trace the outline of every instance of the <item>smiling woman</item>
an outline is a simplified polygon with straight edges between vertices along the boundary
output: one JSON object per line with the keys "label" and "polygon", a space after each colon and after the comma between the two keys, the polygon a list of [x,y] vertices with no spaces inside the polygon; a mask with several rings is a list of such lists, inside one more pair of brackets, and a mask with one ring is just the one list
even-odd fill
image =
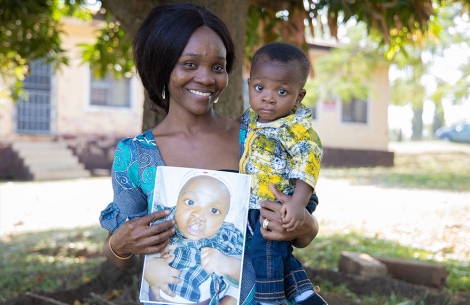
{"label": "smiling woman", "polygon": [[223,42],[217,34],[207,26],[202,26],[196,30],[190,38],[170,77],[168,89],[172,102],[172,107],[180,107],[188,111],[193,111],[196,113],[206,113],[222,92],[226,87],[228,83],[228,75],[226,69],[225,47]]}
{"label": "smiling woman", "polygon": [[[168,220],[149,227],[153,222],[169,215],[168,211],[149,212],[153,201],[157,166],[170,166],[214,170],[226,170],[238,172],[240,149],[245,133],[239,122],[223,116],[213,109],[213,105],[227,85],[229,73],[233,71],[236,61],[232,39],[224,23],[207,8],[189,4],[167,4],[152,9],[142,24],[133,41],[134,57],[139,76],[154,106],[165,110],[167,115],[161,123],[135,137],[121,140],[117,145],[112,171],[114,199],[101,213],[100,222],[110,233],[103,245],[104,252],[108,259],[120,268],[126,269],[134,266],[137,261],[135,254],[142,255],[159,253],[168,246],[169,238],[175,233],[175,220]],[[277,240],[294,240],[294,245],[306,247],[318,232],[316,220],[305,210],[305,224],[294,232],[288,232],[281,226],[280,203],[283,199],[278,202],[267,201],[260,210],[262,216],[271,220],[265,238]],[[145,264],[145,279],[151,290],[173,295],[169,285],[178,283],[179,270],[171,267],[164,258],[157,258]],[[254,273],[248,251],[245,251],[244,268],[240,288],[241,292],[239,304],[254,304]],[[216,295],[210,296],[225,304],[232,304],[233,300]],[[209,302],[209,299],[199,299],[198,302]],[[160,295],[153,295],[154,300],[159,300]],[[215,251],[208,251],[209,255],[215,255]],[[163,273],[171,276],[162,277]]]}

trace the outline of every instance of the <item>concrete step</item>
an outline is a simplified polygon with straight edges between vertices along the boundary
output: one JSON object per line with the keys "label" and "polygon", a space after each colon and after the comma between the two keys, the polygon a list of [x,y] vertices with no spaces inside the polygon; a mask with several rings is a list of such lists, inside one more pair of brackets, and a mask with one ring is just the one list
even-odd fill
{"label": "concrete step", "polygon": [[17,154],[24,160],[31,160],[31,162],[52,162],[58,160],[74,159],[77,163],[78,162],[78,158],[69,150],[68,151],[62,150],[57,151],[51,150],[50,151],[41,153],[34,153],[31,151],[21,151]]}
{"label": "concrete step", "polygon": [[69,149],[68,148],[65,143],[61,142],[36,142],[30,141],[32,142],[16,142],[12,144],[13,149],[20,151],[24,151],[32,149],[33,150],[45,150],[49,149],[56,150],[61,148],[65,149]]}
{"label": "concrete step", "polygon": [[34,180],[53,180],[79,178],[90,177],[91,173],[87,170],[84,167],[70,149],[68,149],[65,143],[57,142],[17,142],[12,145],[12,147],[28,172],[30,177]]}
{"label": "concrete step", "polygon": [[21,159],[26,160],[30,163],[38,163],[42,162],[47,163],[63,160],[73,160],[77,163],[78,162],[78,158],[74,155],[73,155],[71,151],[66,152],[58,151],[60,152],[55,151],[51,151],[47,154],[31,154],[29,151],[28,153],[20,152],[18,154]]}
{"label": "concrete step", "polygon": [[62,169],[67,170],[72,170],[76,169],[81,170],[85,169],[83,164],[79,163],[76,158],[72,159],[65,159],[57,160],[57,162],[47,162],[49,163],[41,162],[28,162],[28,167],[32,172],[36,172],[50,170]]}
{"label": "concrete step", "polygon": [[66,170],[61,169],[57,169],[55,170],[35,171],[33,174],[33,178],[35,181],[39,181],[58,180],[67,179],[86,178],[91,176],[90,172],[87,170],[82,169]]}

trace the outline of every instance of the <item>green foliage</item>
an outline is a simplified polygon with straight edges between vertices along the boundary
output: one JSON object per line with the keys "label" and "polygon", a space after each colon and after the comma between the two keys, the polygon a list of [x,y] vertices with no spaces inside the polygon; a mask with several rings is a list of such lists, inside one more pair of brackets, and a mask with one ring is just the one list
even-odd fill
{"label": "green foliage", "polygon": [[315,75],[313,79],[309,79],[306,88],[308,93],[305,100],[306,105],[313,106],[319,100],[327,100],[338,96],[343,101],[348,102],[355,98],[366,100],[370,96],[375,94],[374,88],[369,83],[375,69],[380,65],[386,64],[381,54],[377,50],[377,41],[372,40],[367,34],[363,24],[357,24],[356,26],[348,28],[348,36],[350,39],[350,43],[339,46],[341,47],[331,49],[330,53],[317,59],[314,65],[314,71]]}
{"label": "green foliage", "polygon": [[[262,8],[251,5],[250,4],[247,19],[247,31],[245,37],[245,50],[247,58],[248,58],[250,62],[255,50],[267,42],[271,42],[276,40],[279,38],[279,34],[274,31],[275,28],[280,19],[273,15],[267,12]],[[260,30],[259,27],[263,27]]]}
{"label": "green foliage", "polygon": [[[316,77],[308,93],[314,93],[307,102],[312,104],[319,98],[334,95],[347,102],[353,97],[364,99],[374,90],[366,82],[381,56],[393,63],[397,63],[401,69],[414,71],[392,85],[397,87],[392,91],[392,102],[400,104],[408,102],[420,105],[426,97],[435,101],[447,99],[457,102],[469,97],[467,77],[450,86],[443,80],[438,80],[438,89],[429,96],[425,95],[420,78],[427,70],[419,56],[423,48],[441,54],[451,44],[467,44],[469,38],[455,27],[453,21],[457,14],[469,8],[469,0],[457,1],[446,0],[406,1],[351,1],[333,0],[297,1],[250,1],[245,42],[246,59],[248,64],[255,49],[266,42],[281,40],[294,42],[305,49],[305,41],[301,39],[306,29],[319,35],[337,37],[338,25],[356,21],[355,31],[349,31],[351,42],[318,61],[315,71]],[[11,84],[10,92],[0,92],[0,96],[25,97],[22,85],[24,75],[28,73],[28,62],[41,57],[55,67],[69,63],[60,42],[62,16],[73,16],[89,20],[92,15],[87,5],[88,0],[1,0],[0,7],[0,74],[6,83]],[[134,73],[130,41],[118,21],[114,20],[110,13],[105,13],[106,26],[100,30],[95,44],[81,45],[84,62],[88,62],[96,77],[102,77],[109,72],[115,77],[129,76]],[[469,74],[468,63],[462,70],[463,75]],[[411,97],[406,101],[402,96]]]}
{"label": "green foliage", "polygon": [[130,40],[125,34],[124,30],[120,26],[119,22],[108,21],[103,29],[99,30],[95,44],[81,44],[83,63],[88,62],[96,78],[103,78],[109,73],[115,77],[130,77],[134,72],[134,63],[132,59],[132,44]]}
{"label": "green foliage", "polygon": [[[286,37],[283,36],[282,30],[286,25],[286,21],[280,16],[276,16],[275,12],[250,3],[248,11],[245,38],[245,65],[249,68],[253,56],[257,49],[267,43],[277,41],[287,41]],[[302,35],[302,41],[294,44],[301,45],[305,43]],[[303,29],[299,29],[302,33]]]}
{"label": "green foliage", "polygon": [[448,94],[452,103],[459,103],[470,98],[470,58],[466,64],[461,67],[461,72],[463,77],[457,80],[457,82],[452,86],[445,87],[452,89],[448,91]]}
{"label": "green foliage", "polygon": [[[470,79],[465,76],[470,75],[470,58],[460,69],[459,73],[463,76],[456,83],[452,83],[438,75],[434,75],[435,90],[426,90],[424,84],[429,81],[432,60],[425,60],[422,55],[424,51],[431,56],[442,55],[449,49],[458,45],[468,46],[469,36],[468,27],[458,26],[458,21],[463,24],[461,15],[464,8],[469,8],[468,1],[435,1],[434,7],[430,7],[431,1],[421,1],[422,8],[414,7],[410,1],[377,1],[373,4],[362,1],[316,1],[312,12],[319,15],[336,16],[333,21],[344,23],[354,20],[353,27],[354,31],[349,30],[345,37],[349,38],[351,42],[336,49],[329,54],[319,59],[315,66],[315,79],[307,85],[310,89],[305,104],[313,105],[317,99],[327,99],[337,95],[345,102],[353,97],[360,98],[369,94],[373,88],[367,85],[367,79],[373,69],[377,67],[378,55],[382,54],[388,63],[397,67],[400,75],[391,82],[390,103],[398,105],[412,104],[414,109],[421,109],[425,100],[433,100],[440,112],[436,116],[443,122],[443,107],[439,104],[444,100],[449,100],[453,103],[460,103],[470,96]],[[333,25],[331,21],[322,27]],[[364,43],[370,47],[363,48]],[[318,24],[322,24],[317,16]]]}
{"label": "green foliage", "polygon": [[[380,44],[385,47],[385,56],[390,60],[407,44],[420,44],[425,33],[432,33],[437,35],[440,30],[440,27],[430,27],[428,22],[435,13],[432,0],[418,1],[391,1],[387,0],[369,1],[316,0],[318,1],[308,1],[310,5],[308,10],[315,15],[325,15],[328,19],[328,27],[336,27],[339,19],[343,24],[352,19],[365,24],[369,34],[375,31],[380,32]],[[326,15],[323,11],[327,11]]]}
{"label": "green foliage", "polygon": [[[398,105],[405,105],[409,104],[416,105],[422,108],[424,101],[426,95],[425,94],[424,86],[419,82],[420,78],[412,74],[413,75],[401,77],[397,79],[392,82],[391,90],[390,99],[391,104]],[[410,71],[415,71],[412,67]]]}
{"label": "green foliage", "polygon": [[424,63],[421,56],[421,50],[418,46],[408,45],[402,49],[403,51],[395,56],[393,63],[397,66],[400,71],[400,76],[391,82],[390,103],[396,105],[405,105],[410,104],[421,109],[423,105],[426,95],[424,86],[421,81],[422,77],[429,68],[429,66]]}
{"label": "green foliage", "polygon": [[[432,73],[431,68],[436,56],[443,56],[450,49],[457,46],[468,47],[468,42],[470,38],[468,30],[469,27],[467,22],[463,21],[461,16],[462,6],[444,1],[439,1],[440,6],[436,6],[436,14],[429,22],[429,27],[442,29],[438,31],[434,31],[437,35],[428,34],[423,41],[422,46],[414,45],[409,44],[403,47],[402,52],[396,55],[393,62],[398,67],[400,76],[398,79],[392,81],[391,86],[391,103],[399,105],[411,104],[415,107],[421,108],[425,100],[429,100],[434,102],[439,112],[437,116],[443,123],[443,108],[441,104],[443,100],[448,100],[455,104],[460,103],[469,97],[470,80],[464,77],[470,73],[470,58],[466,57],[466,62],[456,72],[463,76],[456,83],[452,83],[449,79],[445,79],[444,75]],[[424,84],[432,82],[436,84],[435,89],[431,89],[425,90]],[[423,52],[428,55],[423,57]]]}
{"label": "green foliage", "polygon": [[1,0],[0,5],[0,54],[0,75],[6,84],[11,84],[10,91],[2,92],[2,96],[10,96],[15,100],[21,96],[25,97],[25,93],[22,87],[22,82],[29,69],[28,63],[37,59],[43,59],[47,63],[51,63],[55,69],[62,64],[68,64],[68,59],[65,55],[65,51],[61,46],[61,37],[63,33],[60,23],[63,15],[70,15],[81,18],[89,18],[90,16],[83,1],[66,0],[68,1],[52,0]]}

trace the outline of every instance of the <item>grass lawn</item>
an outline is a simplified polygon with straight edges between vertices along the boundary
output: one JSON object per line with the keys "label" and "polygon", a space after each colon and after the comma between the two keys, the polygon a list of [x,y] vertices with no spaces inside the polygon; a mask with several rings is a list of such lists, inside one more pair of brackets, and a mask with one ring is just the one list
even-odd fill
{"label": "grass lawn", "polygon": [[395,167],[357,168],[322,168],[320,174],[322,177],[348,179],[356,184],[369,184],[390,186],[408,188],[417,188],[443,190],[464,191],[470,191],[470,154],[462,152],[432,152],[424,154],[411,153],[403,154],[395,154],[394,163]]}
{"label": "grass lawn", "polygon": [[[314,243],[304,249],[295,249],[295,255],[307,266],[318,269],[322,269],[337,270],[337,265],[342,251],[346,251],[362,253],[367,253],[372,256],[412,260],[416,260],[433,263],[428,259],[432,253],[424,250],[401,246],[397,243],[380,239],[363,237],[359,232],[352,232],[348,234],[342,234],[324,235],[320,233],[316,238]],[[451,294],[461,292],[470,293],[470,263],[452,260],[434,262],[434,263],[446,265],[448,287],[443,290]],[[401,299],[397,296],[384,298],[382,297],[374,296],[369,299],[363,298],[360,304],[368,304],[372,305],[379,304],[399,304],[406,305],[417,304],[426,305],[423,303],[406,303],[406,299]],[[328,282],[313,283],[322,287],[322,289],[347,298],[352,302],[358,297],[348,291],[345,287],[334,287]],[[399,303],[399,299],[404,303]]]}
{"label": "grass lawn", "polygon": [[[95,267],[105,260],[101,253],[101,245],[107,233],[102,229],[95,227],[27,233],[17,235],[0,237],[0,303],[18,294],[27,291],[50,291],[75,287],[92,279],[99,270]],[[411,188],[420,188],[459,191],[470,191],[470,154],[457,151],[448,151],[444,152],[420,153],[395,153],[395,168],[365,168],[343,169],[324,168],[321,172],[322,177],[348,179],[356,184],[369,184]],[[359,233],[324,235],[320,232],[314,244],[304,249],[297,249],[296,254],[305,264],[320,268],[335,270],[341,251],[365,252],[371,255],[425,260],[429,253],[423,250],[403,247],[396,243],[374,238],[365,238]],[[460,291],[470,292],[470,266],[468,262],[446,261],[438,263],[447,264],[449,292],[454,293]],[[362,298],[360,304],[425,304],[415,301],[405,300],[397,296],[386,297],[372,296],[368,298]],[[356,302],[358,298],[344,287],[333,287],[328,283],[315,283],[327,290]]]}
{"label": "grass lawn", "polygon": [[27,233],[10,236],[1,236],[0,241],[0,303],[20,293],[28,291],[45,291],[49,292],[61,289],[73,288],[92,279],[99,270],[97,266],[105,260],[101,250],[102,243],[108,233],[100,227],[85,228]]}

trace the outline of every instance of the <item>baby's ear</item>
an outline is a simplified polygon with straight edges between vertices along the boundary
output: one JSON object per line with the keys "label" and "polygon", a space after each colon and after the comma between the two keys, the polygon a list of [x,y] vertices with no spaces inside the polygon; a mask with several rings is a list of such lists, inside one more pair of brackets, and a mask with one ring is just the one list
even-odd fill
{"label": "baby's ear", "polygon": [[296,100],[295,106],[299,107],[298,106],[300,105],[306,94],[306,90],[304,89],[302,89],[299,93]]}

